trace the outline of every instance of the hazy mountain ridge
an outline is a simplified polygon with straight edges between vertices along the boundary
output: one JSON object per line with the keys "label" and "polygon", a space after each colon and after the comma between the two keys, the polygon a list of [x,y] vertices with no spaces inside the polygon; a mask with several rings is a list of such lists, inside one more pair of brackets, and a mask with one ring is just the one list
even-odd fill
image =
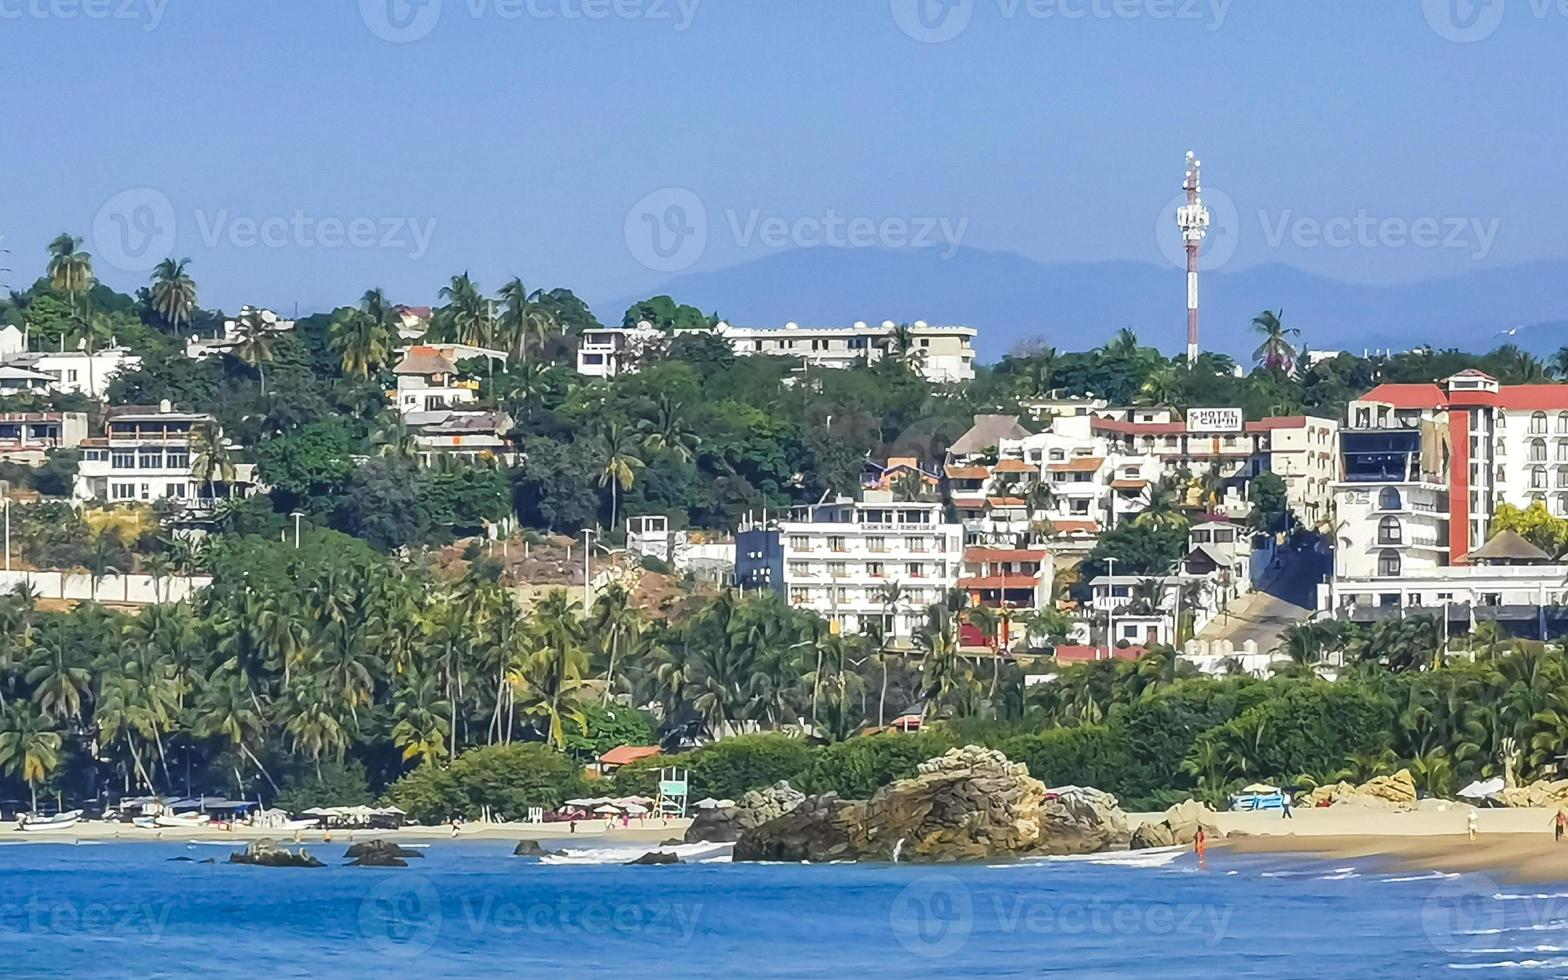
{"label": "hazy mountain ridge", "polygon": [[[963,249],[947,260],[934,251],[814,248],[785,251],[731,267],[677,276],[656,290],[740,324],[768,326],[794,321],[809,325],[843,325],[858,319],[965,323],[979,328],[982,359],[995,360],[1021,340],[1038,336],[1064,350],[1098,345],[1124,325],[1168,353],[1185,346],[1184,272],[1173,267],[1129,261],[1046,265],[1013,253]],[[1313,349],[1409,348],[1423,343],[1483,350],[1510,341],[1541,353],[1568,344],[1563,283],[1568,283],[1568,263],[1544,261],[1407,284],[1370,286],[1339,282],[1281,264],[1207,273],[1203,280],[1203,346],[1245,358],[1255,345],[1248,325],[1262,308],[1284,309],[1286,323],[1302,331],[1301,342]],[[639,295],[594,305],[602,320],[615,323]]]}

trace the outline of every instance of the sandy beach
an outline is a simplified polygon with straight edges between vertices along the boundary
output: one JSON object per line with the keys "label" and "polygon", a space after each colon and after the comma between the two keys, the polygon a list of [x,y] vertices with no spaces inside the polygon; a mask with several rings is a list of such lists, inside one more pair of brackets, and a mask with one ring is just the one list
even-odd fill
{"label": "sandy beach", "polygon": [[[293,831],[262,830],[240,825],[231,830],[212,827],[143,829],[126,824],[84,821],[71,828],[59,831],[20,832],[12,826],[0,826],[0,844],[29,843],[129,842],[232,841],[239,847],[251,840],[271,838],[287,845],[295,840]],[[579,822],[575,834],[567,823],[473,823],[462,825],[456,840],[494,840],[583,841],[586,845],[598,847],[619,844],[657,844],[669,838],[681,837],[690,823],[689,819],[652,820],[606,830],[602,821]],[[455,839],[449,826],[416,826],[392,830],[344,829],[302,831],[298,841],[305,845],[333,845],[380,838],[408,841],[438,841]]]}

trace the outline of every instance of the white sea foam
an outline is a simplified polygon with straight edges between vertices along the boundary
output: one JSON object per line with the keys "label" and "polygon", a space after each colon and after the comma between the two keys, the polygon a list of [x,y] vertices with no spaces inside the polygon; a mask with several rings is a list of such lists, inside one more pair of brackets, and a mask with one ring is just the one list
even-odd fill
{"label": "white sea foam", "polygon": [[711,863],[730,862],[733,851],[734,843],[698,843],[657,847],[639,846],[626,846],[599,848],[567,849],[541,856],[539,861],[546,864],[577,865],[624,864],[652,851],[677,855],[683,863]]}
{"label": "white sea foam", "polygon": [[1392,883],[1454,878],[1459,877],[1459,873],[1447,873],[1439,871],[1414,875],[1381,878],[1382,881]]}
{"label": "white sea foam", "polygon": [[1568,892],[1556,892],[1552,893],[1517,894],[1511,893],[1496,893],[1491,897],[1495,900],[1503,901],[1516,900],[1546,900],[1562,898],[1568,898]]}
{"label": "white sea foam", "polygon": [[1507,960],[1490,963],[1448,963],[1449,968],[1457,970],[1537,969],[1558,969],[1568,966],[1568,959],[1543,960],[1535,959],[1525,960]]}

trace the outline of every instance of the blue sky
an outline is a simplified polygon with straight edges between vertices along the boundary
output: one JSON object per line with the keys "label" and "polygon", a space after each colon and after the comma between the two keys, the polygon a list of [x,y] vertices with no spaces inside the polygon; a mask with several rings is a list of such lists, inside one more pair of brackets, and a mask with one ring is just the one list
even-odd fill
{"label": "blue sky", "polygon": [[[428,302],[448,275],[468,268],[487,288],[512,275],[600,300],[637,293],[679,272],[712,270],[818,240],[890,247],[961,246],[1017,252],[1047,263],[1120,259],[1164,262],[1157,227],[1180,185],[1183,151],[1198,149],[1230,250],[1213,254],[1231,270],[1276,261],[1353,282],[1394,283],[1540,259],[1568,259],[1564,233],[1568,16],[1536,0],[955,0],[943,21],[938,0],[428,0],[422,8],[397,0],[0,0],[0,51],[8,77],[0,222],[13,287],[41,272],[45,242],[62,229],[87,236],[103,279],[124,290],[143,282],[157,251],[192,257],[205,304],[324,308],[378,284],[401,302]],[[664,256],[647,250],[648,221],[686,228],[704,218],[701,247]]]}

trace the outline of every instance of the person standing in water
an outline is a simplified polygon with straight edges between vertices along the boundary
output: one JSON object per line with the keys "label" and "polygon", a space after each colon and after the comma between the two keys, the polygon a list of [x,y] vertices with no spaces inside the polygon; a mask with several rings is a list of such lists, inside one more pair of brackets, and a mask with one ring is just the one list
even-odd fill
{"label": "person standing in water", "polygon": [[1473,841],[1476,839],[1479,827],[1479,823],[1477,811],[1472,808],[1469,813],[1467,819],[1467,830],[1469,840]]}
{"label": "person standing in water", "polygon": [[1556,814],[1554,820],[1554,838],[1556,843],[1561,843],[1564,835],[1565,829],[1568,829],[1568,815],[1560,808]]}

